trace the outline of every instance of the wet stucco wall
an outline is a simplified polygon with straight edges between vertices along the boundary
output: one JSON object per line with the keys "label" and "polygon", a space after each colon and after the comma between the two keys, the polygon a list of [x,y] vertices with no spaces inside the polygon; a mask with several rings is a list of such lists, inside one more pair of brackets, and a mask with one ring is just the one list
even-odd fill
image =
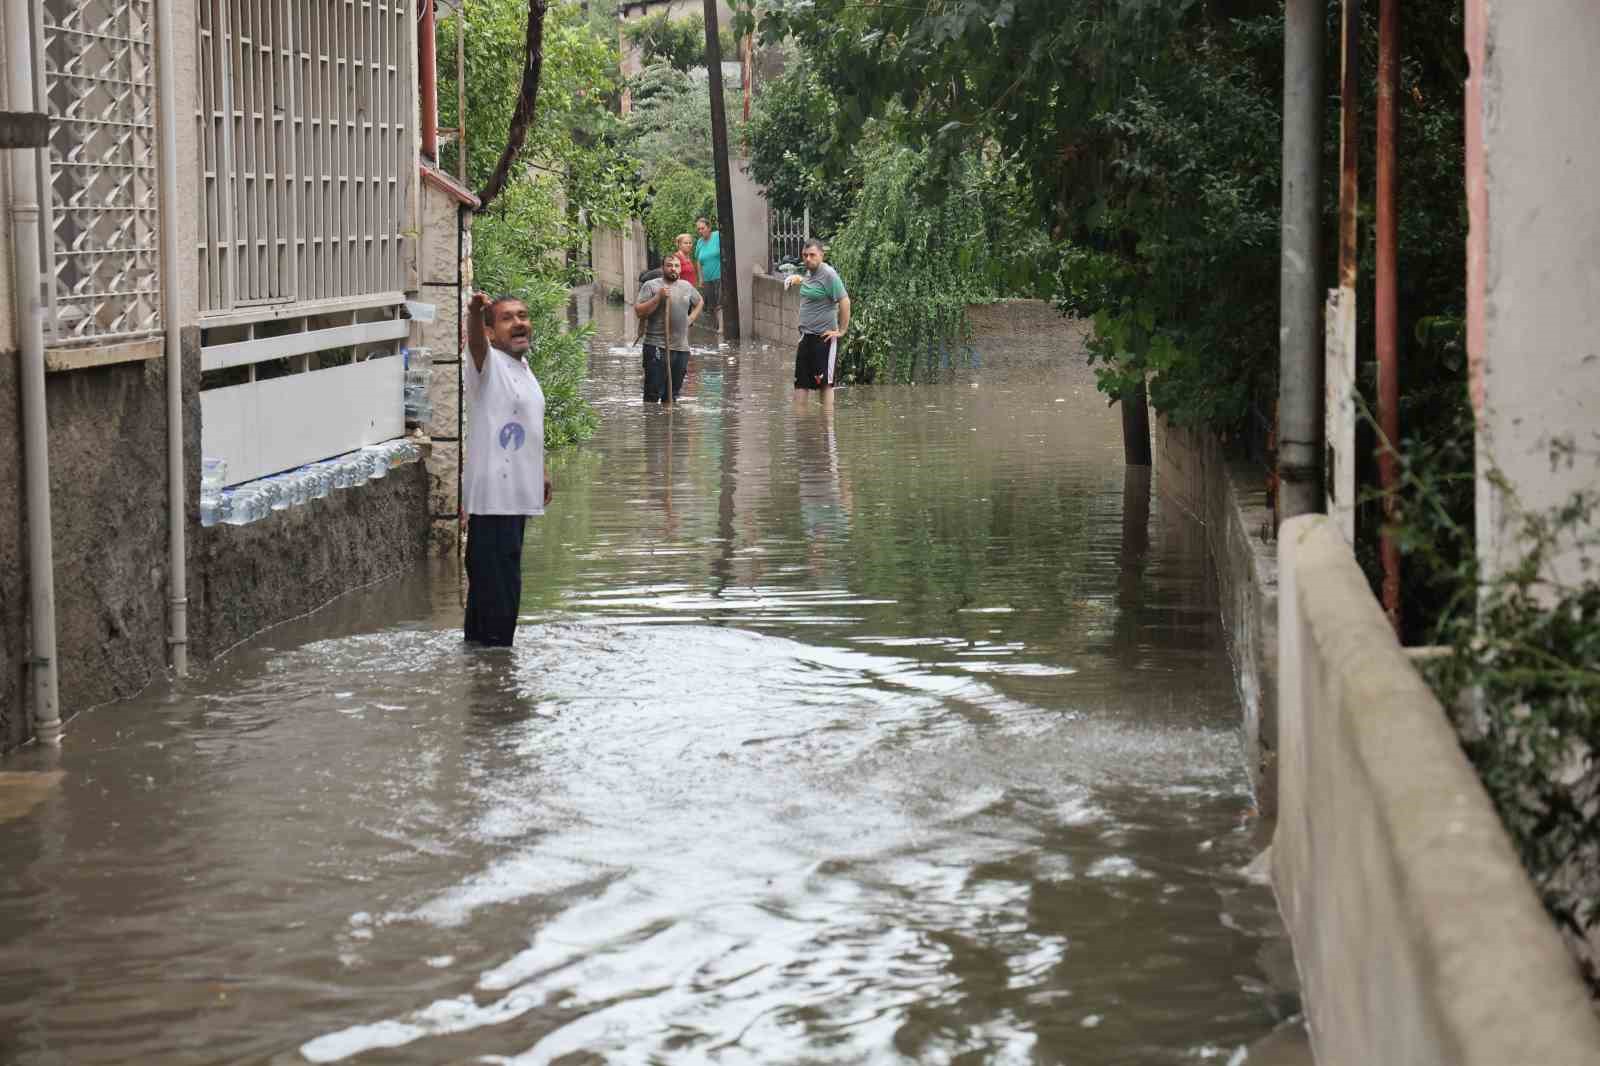
{"label": "wet stucco wall", "polygon": [[[167,670],[168,576],[165,359],[50,373],[47,380],[59,683],[62,717],[138,692]],[[352,589],[414,569],[424,558],[428,534],[427,478],[422,464],[408,464],[381,480],[275,514],[252,526],[201,528],[198,523],[199,415],[197,330],[185,332],[185,449],[191,655],[197,664],[268,626],[305,613]],[[29,585],[18,358],[13,350],[0,359],[0,438],[10,459],[0,471],[0,751],[24,741],[28,710]]]}
{"label": "wet stucco wall", "polygon": [[1157,491],[1196,518],[1203,527],[1218,586],[1219,605],[1241,703],[1246,759],[1257,801],[1264,817],[1276,814],[1278,623],[1278,571],[1272,512],[1266,498],[1264,472],[1230,453],[1213,434],[1176,427],[1162,417],[1153,420],[1152,447]]}
{"label": "wet stucco wall", "polygon": [[[165,360],[157,359],[48,374],[46,381],[59,689],[63,717],[89,706],[138,692],[165,667],[166,649],[167,554]],[[1,426],[13,460],[3,476],[8,518],[0,526],[0,627],[5,634],[4,742],[10,746],[22,739],[22,710],[28,702],[26,660],[29,654],[27,515],[22,459],[19,360],[13,351],[0,368]],[[190,396],[190,446],[197,450],[199,438],[192,431],[198,406]]]}
{"label": "wet stucco wall", "polygon": [[[1595,192],[1600,166],[1600,137],[1596,136],[1595,101],[1600,95],[1600,23],[1592,0],[1541,0],[1537,4],[1468,0],[1467,47],[1473,63],[1468,98],[1467,178],[1472,232],[1469,247],[1469,348],[1479,431],[1477,527],[1480,557],[1490,574],[1511,568],[1521,558],[1519,507],[1542,511],[1565,502],[1573,491],[1600,487],[1594,455],[1600,412],[1600,199]],[[1566,440],[1582,450],[1575,462],[1551,461],[1551,446]],[[1562,576],[1579,577],[1579,551],[1563,559]]]}
{"label": "wet stucco wall", "polygon": [[385,478],[280,511],[247,526],[194,527],[190,553],[190,619],[196,657],[202,661],[214,657],[261,630],[315,610],[348,591],[388,579],[421,574],[429,552],[428,478],[424,463],[411,463],[390,471]]}

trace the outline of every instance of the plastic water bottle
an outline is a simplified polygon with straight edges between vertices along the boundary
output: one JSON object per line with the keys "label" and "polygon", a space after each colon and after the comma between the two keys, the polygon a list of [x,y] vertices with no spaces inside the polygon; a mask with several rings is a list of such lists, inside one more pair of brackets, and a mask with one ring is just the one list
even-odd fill
{"label": "plastic water bottle", "polygon": [[387,459],[380,446],[366,446],[359,453],[368,466],[368,479],[378,479],[386,476],[388,469]]}
{"label": "plastic water bottle", "polygon": [[203,492],[199,500],[200,523],[204,527],[211,527],[217,524],[219,520],[219,513],[223,500],[223,495],[219,492]]}
{"label": "plastic water bottle", "polygon": [[218,458],[204,457],[201,464],[201,490],[203,494],[209,491],[213,493],[220,492],[226,482],[226,460]]}
{"label": "plastic water bottle", "polygon": [[254,489],[229,489],[220,494],[218,498],[218,517],[220,521],[232,525],[243,525],[252,521],[249,505],[255,494]]}

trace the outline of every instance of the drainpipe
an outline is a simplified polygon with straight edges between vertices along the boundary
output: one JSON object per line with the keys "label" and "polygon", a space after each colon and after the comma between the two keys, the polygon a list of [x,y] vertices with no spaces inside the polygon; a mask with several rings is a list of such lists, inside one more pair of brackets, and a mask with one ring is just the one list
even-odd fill
{"label": "drainpipe", "polygon": [[1278,450],[1279,521],[1322,510],[1323,376],[1321,313],[1322,298],[1318,277],[1320,258],[1320,167],[1325,3],[1320,0],[1288,0],[1286,7],[1280,289],[1279,445]]}
{"label": "drainpipe", "polygon": [[1402,624],[1400,551],[1393,526],[1398,518],[1398,460],[1395,450],[1399,445],[1399,368],[1397,282],[1397,140],[1399,75],[1398,0],[1381,0],[1379,20],[1376,167],[1376,329],[1375,348],[1378,364],[1378,422],[1385,441],[1380,442],[1377,456],[1385,522],[1381,536],[1382,602],[1392,626],[1399,636]]}
{"label": "drainpipe", "polygon": [[157,84],[158,208],[160,217],[162,314],[166,355],[169,501],[169,641],[173,671],[179,678],[188,676],[186,566],[186,483],[184,467],[182,373],[177,267],[179,260],[177,190],[178,178],[175,110],[176,100],[172,52],[173,42],[171,4],[154,3]]}
{"label": "drainpipe", "polygon": [[[438,163],[438,112],[436,23],[435,0],[421,0],[421,14],[418,27],[418,70],[421,101],[421,153],[432,162]],[[458,126],[465,126],[465,111],[458,114]]]}
{"label": "drainpipe", "polygon": [[[17,327],[21,366],[23,442],[29,553],[31,640],[30,670],[34,733],[41,744],[55,746],[62,740],[55,638],[55,610],[43,328],[46,310],[41,291],[38,162],[37,148],[10,152],[11,212]],[[29,0],[5,0],[7,97],[12,110],[33,110],[36,98],[33,84]]]}

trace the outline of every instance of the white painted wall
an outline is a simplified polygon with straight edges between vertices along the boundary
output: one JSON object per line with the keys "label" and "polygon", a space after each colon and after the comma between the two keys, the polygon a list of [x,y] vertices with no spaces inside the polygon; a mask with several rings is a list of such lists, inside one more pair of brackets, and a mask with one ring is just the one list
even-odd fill
{"label": "white painted wall", "polygon": [[[1468,44],[1474,60],[1474,83],[1469,90],[1468,182],[1474,235],[1469,289],[1469,346],[1473,363],[1473,397],[1479,420],[1478,536],[1480,557],[1492,573],[1517,559],[1516,506],[1542,510],[1563,501],[1573,490],[1600,486],[1595,457],[1551,468],[1550,441],[1566,436],[1592,452],[1600,448],[1600,225],[1600,36],[1594,0],[1540,0],[1536,4],[1468,0]],[[1510,482],[1512,493],[1501,492],[1487,476],[1496,469]],[[1567,559],[1563,568],[1573,573],[1576,559]]]}

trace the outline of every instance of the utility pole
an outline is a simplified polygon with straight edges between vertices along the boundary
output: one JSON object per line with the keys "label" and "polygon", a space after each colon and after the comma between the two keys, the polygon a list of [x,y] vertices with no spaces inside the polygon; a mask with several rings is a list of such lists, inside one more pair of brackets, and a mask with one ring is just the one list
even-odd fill
{"label": "utility pole", "polygon": [[706,56],[712,124],[713,151],[717,194],[717,209],[722,261],[722,316],[723,334],[726,339],[737,340],[740,336],[739,273],[735,244],[734,214],[728,153],[729,149],[721,64],[719,20],[716,0],[704,0],[704,16],[706,39]]}
{"label": "utility pole", "polygon": [[1279,522],[1303,514],[1320,512],[1323,501],[1323,382],[1321,304],[1318,275],[1320,259],[1320,168],[1325,0],[1287,0],[1285,16],[1282,195],[1281,220],[1279,414],[1277,470]]}

